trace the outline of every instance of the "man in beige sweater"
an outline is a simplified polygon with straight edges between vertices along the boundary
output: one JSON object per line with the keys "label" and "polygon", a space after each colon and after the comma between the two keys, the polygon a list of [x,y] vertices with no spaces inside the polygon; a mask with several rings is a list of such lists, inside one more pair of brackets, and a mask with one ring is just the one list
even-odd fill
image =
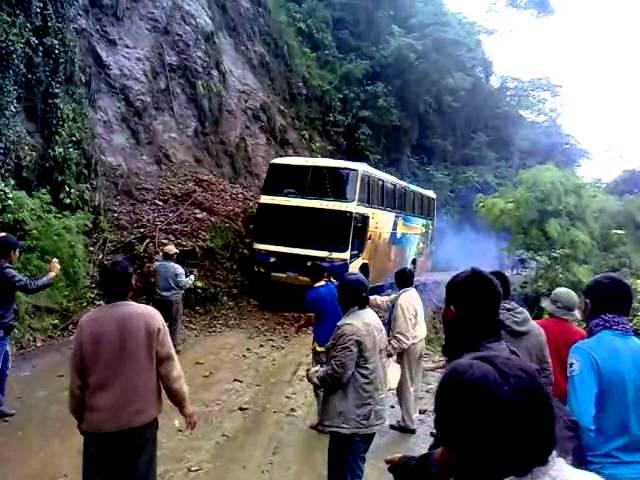
{"label": "man in beige sweater", "polygon": [[427,328],[422,300],[414,285],[414,271],[409,268],[402,268],[395,273],[395,280],[399,293],[389,296],[374,296],[370,298],[370,303],[373,307],[390,311],[388,316],[387,327],[389,338],[387,353],[389,357],[396,356],[401,369],[401,374],[396,391],[401,412],[401,418],[398,423],[390,425],[391,429],[401,433],[416,434],[416,418],[418,414],[418,402],[423,372],[422,361],[427,333]]}
{"label": "man in beige sweater", "polygon": [[101,287],[105,297],[105,304],[85,314],[79,322],[73,348],[69,397],[70,409],[84,438],[83,461],[83,480],[156,480],[158,416],[161,410],[161,388],[165,391],[170,401],[181,413],[189,430],[196,428],[196,418],[189,401],[187,385],[165,322],[157,310],[128,300],[133,284],[133,269],[126,260],[116,259],[101,274]]}

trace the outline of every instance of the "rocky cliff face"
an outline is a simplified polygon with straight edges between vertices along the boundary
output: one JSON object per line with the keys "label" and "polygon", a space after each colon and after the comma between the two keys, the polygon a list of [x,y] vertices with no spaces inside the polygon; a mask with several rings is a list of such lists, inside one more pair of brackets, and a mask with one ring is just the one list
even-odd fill
{"label": "rocky cliff face", "polygon": [[88,73],[87,78],[91,102],[94,109],[97,149],[101,162],[133,186],[142,178],[147,183],[159,178],[168,166],[200,166],[231,182],[254,186],[260,183],[270,160],[281,153],[305,153],[305,147],[296,133],[296,124],[285,108],[298,86],[289,84],[291,75],[285,74],[290,67],[283,44],[274,31],[267,0],[83,0],[78,8],[75,27]]}

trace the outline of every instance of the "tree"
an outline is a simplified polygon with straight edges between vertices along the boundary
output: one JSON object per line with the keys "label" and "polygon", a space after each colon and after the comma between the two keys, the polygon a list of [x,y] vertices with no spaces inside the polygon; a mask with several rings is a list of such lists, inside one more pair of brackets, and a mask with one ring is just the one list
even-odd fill
{"label": "tree", "polygon": [[512,184],[519,171],[539,164],[550,163],[566,168],[574,168],[585,153],[557,122],[556,102],[559,88],[546,79],[521,80],[503,77],[495,86],[491,64],[482,47],[479,27],[461,16],[448,11],[441,0],[328,0],[277,0],[273,12],[286,31],[293,32],[290,51],[299,51],[298,60],[307,88],[307,96],[299,115],[313,139],[322,139],[328,154],[353,160],[366,161],[434,189],[441,197],[440,205],[452,214],[472,209],[475,194],[488,194],[503,186]]}
{"label": "tree", "polygon": [[477,212],[495,229],[506,232],[510,235],[509,249],[513,252],[525,251],[537,261],[536,277],[533,286],[537,293],[547,294],[557,286],[566,286],[580,290],[593,274],[608,271],[622,272],[630,277],[640,277],[640,197],[621,200],[608,194],[599,186],[586,182],[572,172],[547,165],[533,168],[520,174],[514,186],[504,188],[491,196],[480,196],[476,203]]}
{"label": "tree", "polygon": [[635,195],[640,197],[640,169],[634,170],[626,170],[608,184],[606,188],[608,192],[619,197]]}

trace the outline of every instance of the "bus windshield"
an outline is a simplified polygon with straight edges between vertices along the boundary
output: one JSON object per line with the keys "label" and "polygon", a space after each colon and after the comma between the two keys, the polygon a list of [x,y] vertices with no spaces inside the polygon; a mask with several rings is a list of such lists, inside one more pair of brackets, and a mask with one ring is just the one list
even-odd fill
{"label": "bus windshield", "polygon": [[349,250],[353,213],[335,210],[266,204],[260,204],[257,211],[255,239],[256,243],[277,246],[342,253]]}
{"label": "bus windshield", "polygon": [[356,199],[357,171],[350,169],[331,167],[282,164],[271,164],[264,183],[263,194],[269,196],[281,196],[299,198],[332,200],[352,202]]}

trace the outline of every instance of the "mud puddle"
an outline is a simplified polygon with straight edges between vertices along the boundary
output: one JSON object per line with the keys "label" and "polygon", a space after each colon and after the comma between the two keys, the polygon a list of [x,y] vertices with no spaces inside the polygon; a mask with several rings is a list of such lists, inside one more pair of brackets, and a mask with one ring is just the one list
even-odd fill
{"label": "mud puddle", "polygon": [[[308,429],[308,424],[314,419],[315,403],[305,378],[308,360],[309,339],[305,335],[286,339],[281,335],[256,333],[245,330],[233,330],[220,335],[200,338],[191,343],[180,357],[189,383],[194,405],[199,415],[199,428],[193,433],[181,432],[181,418],[167,402],[162,415],[159,438],[159,476],[161,480],[225,478],[229,480],[247,479],[320,480],[326,478],[326,460],[327,438]],[[16,363],[10,382],[9,403],[17,407],[19,414],[9,423],[0,423],[0,480],[81,480],[81,439],[67,410],[67,394],[69,345],[65,344],[20,358]],[[388,478],[383,462],[384,456],[395,453],[424,451],[430,439],[431,417],[429,413],[420,417],[420,430],[417,436],[405,436],[385,429],[377,436],[369,456],[366,478],[372,480]],[[421,407],[430,410],[434,376],[428,375],[425,382]],[[395,421],[398,415],[395,399],[390,394],[390,420]]]}

